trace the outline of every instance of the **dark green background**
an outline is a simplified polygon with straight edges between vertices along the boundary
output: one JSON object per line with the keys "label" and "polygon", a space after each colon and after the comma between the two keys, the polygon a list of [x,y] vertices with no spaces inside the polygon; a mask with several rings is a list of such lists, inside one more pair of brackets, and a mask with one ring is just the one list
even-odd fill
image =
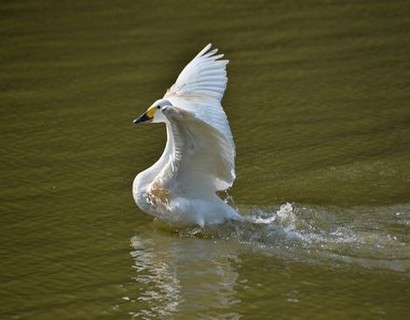
{"label": "dark green background", "polygon": [[[0,5],[0,105],[1,121],[0,258],[0,317],[7,319],[115,319],[160,317],[170,319],[212,318],[343,319],[404,319],[409,314],[410,226],[410,26],[408,1],[110,1],[2,1]],[[164,93],[188,61],[210,41],[230,59],[228,88],[223,102],[237,145],[237,180],[229,194],[241,211],[272,213],[283,203],[292,201],[296,218],[291,227],[310,236],[309,241],[277,240],[274,232],[246,226],[228,236],[225,232],[196,237],[188,230],[180,233],[155,222],[135,207],[130,188],[135,175],[153,163],[160,156],[166,139],[163,126],[134,127],[131,121]]]}

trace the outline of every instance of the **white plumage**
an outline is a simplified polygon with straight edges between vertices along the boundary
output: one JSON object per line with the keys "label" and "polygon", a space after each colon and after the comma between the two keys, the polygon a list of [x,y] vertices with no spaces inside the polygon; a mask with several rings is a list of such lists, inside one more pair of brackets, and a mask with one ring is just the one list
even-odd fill
{"label": "white plumage", "polygon": [[154,165],[137,175],[133,184],[133,194],[138,207],[145,212],[174,224],[195,224],[200,225],[220,223],[227,219],[240,219],[240,215],[214,193],[231,187],[235,178],[235,146],[226,115],[221,106],[221,102],[227,83],[226,66],[229,60],[221,60],[222,54],[216,55],[217,49],[210,50],[212,44],[208,44],[183,70],[178,77],[175,83],[166,93],[163,98],[154,102],[143,115],[136,119],[133,123],[148,123],[165,122],[167,131],[167,141],[164,152],[160,158]]}

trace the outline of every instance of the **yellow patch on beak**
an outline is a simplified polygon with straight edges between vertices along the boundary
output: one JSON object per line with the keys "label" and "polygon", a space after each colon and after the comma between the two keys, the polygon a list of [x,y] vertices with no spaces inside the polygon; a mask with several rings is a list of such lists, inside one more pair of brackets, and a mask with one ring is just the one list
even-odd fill
{"label": "yellow patch on beak", "polygon": [[152,119],[154,115],[157,108],[155,108],[157,107],[153,105],[151,106],[150,106],[146,112],[147,117],[151,119]]}

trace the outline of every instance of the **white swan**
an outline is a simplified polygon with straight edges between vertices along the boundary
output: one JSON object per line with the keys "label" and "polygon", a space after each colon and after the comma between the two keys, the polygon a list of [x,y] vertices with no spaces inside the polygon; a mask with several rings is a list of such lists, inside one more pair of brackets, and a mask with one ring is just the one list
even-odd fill
{"label": "white swan", "polygon": [[235,146],[226,115],[221,106],[221,102],[227,83],[226,66],[229,60],[221,60],[223,54],[216,55],[217,49],[210,50],[212,44],[208,44],[183,70],[178,77],[175,83],[166,93],[163,98],[156,101],[141,116],[134,120],[134,124],[145,123],[166,123],[167,141],[164,152],[158,161],[149,168],[138,174],[133,183],[133,195],[136,203],[141,210],[149,214],[174,224],[195,224],[202,227],[206,224],[215,224],[220,223],[227,219],[241,219],[240,215],[232,208],[217,196],[216,192],[231,187],[235,178]]}

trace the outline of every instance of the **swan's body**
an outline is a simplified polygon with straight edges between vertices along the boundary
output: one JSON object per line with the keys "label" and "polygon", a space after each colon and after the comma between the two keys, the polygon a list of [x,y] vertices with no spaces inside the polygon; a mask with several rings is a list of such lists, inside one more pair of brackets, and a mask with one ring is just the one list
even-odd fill
{"label": "swan's body", "polygon": [[195,224],[200,225],[220,223],[227,219],[239,219],[240,215],[217,196],[216,192],[231,187],[235,178],[235,147],[227,118],[221,106],[221,101],[227,84],[226,68],[227,60],[219,60],[224,55],[215,55],[217,50],[210,50],[210,43],[185,67],[177,79],[175,84],[168,90],[163,99],[158,100],[142,115],[133,123],[162,122],[166,123],[167,141],[164,152],[158,161],[149,168],[138,174],[133,183],[133,196],[139,208],[145,212],[174,224]]}

